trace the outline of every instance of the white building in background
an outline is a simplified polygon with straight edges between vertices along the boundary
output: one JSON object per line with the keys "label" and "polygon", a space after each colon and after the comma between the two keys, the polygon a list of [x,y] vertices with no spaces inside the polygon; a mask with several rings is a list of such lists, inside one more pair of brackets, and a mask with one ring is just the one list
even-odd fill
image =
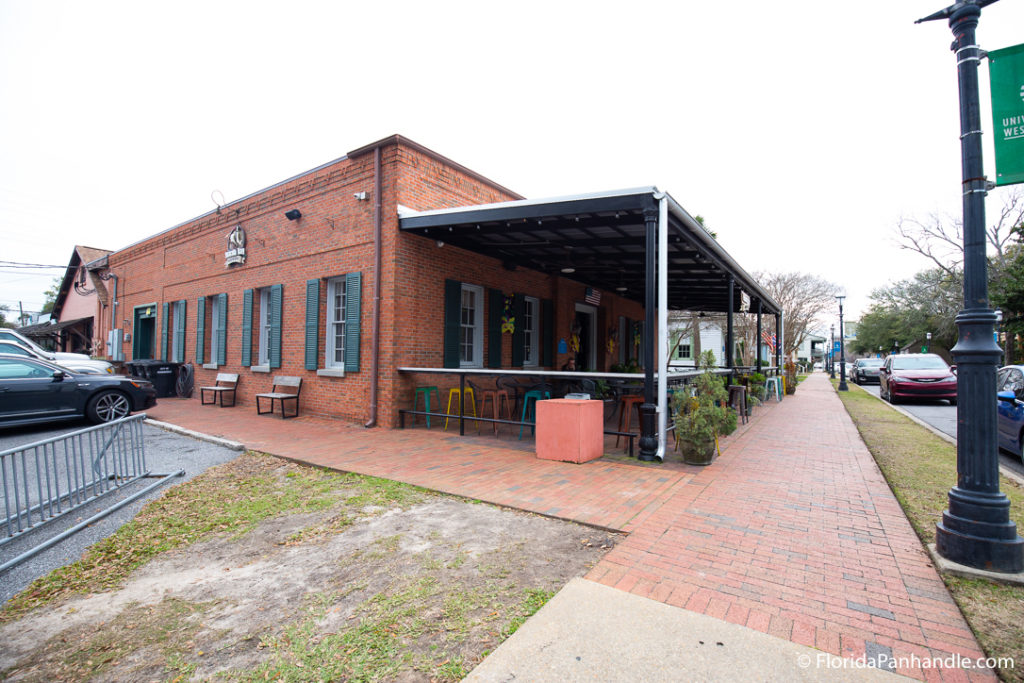
{"label": "white building in background", "polygon": [[[669,325],[669,337],[671,357],[670,361],[674,365],[696,365],[694,340],[688,325]],[[714,351],[717,366],[725,366],[725,336],[719,324],[711,321],[700,323],[700,346],[701,352],[709,350]],[[688,333],[680,342],[679,337],[680,329],[687,329]]]}

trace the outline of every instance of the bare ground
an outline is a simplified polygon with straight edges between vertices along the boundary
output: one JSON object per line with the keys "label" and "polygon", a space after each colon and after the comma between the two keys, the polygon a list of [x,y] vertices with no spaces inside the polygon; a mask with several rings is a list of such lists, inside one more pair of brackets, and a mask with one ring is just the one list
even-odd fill
{"label": "bare ground", "polygon": [[[116,591],[72,596],[0,625],[0,679],[12,681],[307,680],[458,680],[572,577],[584,574],[618,539],[614,534],[521,512],[425,493],[411,505],[386,508],[362,506],[355,515],[345,505],[346,495],[339,490],[338,504],[316,513],[287,514],[264,520],[243,536],[223,533],[160,555],[126,577]],[[300,466],[270,459],[270,468],[283,483]]]}

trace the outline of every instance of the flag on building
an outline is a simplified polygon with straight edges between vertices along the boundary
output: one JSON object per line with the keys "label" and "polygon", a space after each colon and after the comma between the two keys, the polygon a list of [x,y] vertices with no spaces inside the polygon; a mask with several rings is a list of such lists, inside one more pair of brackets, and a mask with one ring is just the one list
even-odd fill
{"label": "flag on building", "polygon": [[600,305],[601,299],[601,292],[592,288],[587,287],[584,298],[585,302],[596,306]]}
{"label": "flag on building", "polygon": [[769,347],[769,351],[774,354],[776,349],[776,335],[768,330],[762,330],[762,339],[763,343]]}

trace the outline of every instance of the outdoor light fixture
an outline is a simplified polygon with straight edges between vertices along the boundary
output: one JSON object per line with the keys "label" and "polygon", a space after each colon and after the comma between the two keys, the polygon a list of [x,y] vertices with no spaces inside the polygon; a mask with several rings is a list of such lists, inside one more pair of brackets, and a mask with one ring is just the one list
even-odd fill
{"label": "outdoor light fixture", "polygon": [[560,272],[564,274],[573,274],[576,270],[573,265],[571,256],[572,250],[572,246],[566,246],[565,248],[567,252],[567,258],[565,264],[561,267]]}
{"label": "outdoor light fixture", "polygon": [[361,192],[357,192],[353,194],[354,198],[360,201],[364,201],[368,198],[367,193],[368,192],[362,191]]}
{"label": "outdoor light fixture", "polygon": [[293,209],[288,211],[284,214],[286,218],[290,221],[299,220],[302,216],[301,211],[297,209]]}

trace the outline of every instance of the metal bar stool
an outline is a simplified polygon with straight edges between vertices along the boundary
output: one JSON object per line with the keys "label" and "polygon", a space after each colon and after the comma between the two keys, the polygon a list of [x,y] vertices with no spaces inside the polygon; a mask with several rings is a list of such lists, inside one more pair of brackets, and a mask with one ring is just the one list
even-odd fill
{"label": "metal bar stool", "polygon": [[[447,431],[450,416],[452,416],[451,409],[452,401],[455,396],[459,396],[459,400],[462,401],[462,393],[459,387],[450,388],[448,406],[446,410],[446,415],[444,431]],[[466,387],[465,392],[469,407],[472,408],[472,416],[477,417],[475,398],[472,387]],[[465,414],[465,409],[466,403],[462,402],[462,414]]]}
{"label": "metal bar stool", "polygon": [[729,405],[736,410],[742,424],[748,423],[746,400],[746,388],[742,385],[729,385]]}
{"label": "metal bar stool", "polygon": [[774,397],[777,402],[782,402],[782,387],[780,378],[776,377],[768,377],[765,383],[766,399],[770,396]]}
{"label": "metal bar stool", "polygon": [[[501,419],[501,408],[504,407],[504,414],[509,421],[513,420],[511,405],[508,392],[504,390],[486,390],[481,392],[481,397],[480,416],[484,418],[485,414],[486,402],[490,399],[492,406],[492,415],[495,420]],[[498,434],[498,422],[492,423],[495,436]],[[477,431],[479,432],[479,422]]]}
{"label": "metal bar stool", "polygon": [[548,390],[530,390],[524,393],[523,402],[523,410],[521,420],[521,428],[519,438],[520,441],[523,435],[523,431],[529,414],[531,426],[531,434],[535,433],[535,429],[533,426],[536,420],[536,401],[551,398],[551,392]]}
{"label": "metal bar stool", "polygon": [[[640,422],[639,410],[644,401],[644,397],[640,395],[625,395],[620,398],[621,410],[618,428],[618,432],[629,432],[631,424],[631,417],[633,406],[636,406],[638,413],[638,426]],[[616,435],[616,447],[618,447],[622,435]]]}
{"label": "metal bar stool", "polygon": [[[424,402],[424,412],[431,413],[431,393],[435,394],[437,398],[437,406],[439,409],[440,403],[440,396],[438,386],[421,386],[415,388],[413,411],[415,411],[421,395],[423,396]],[[430,415],[425,416],[427,428],[430,429]],[[416,416],[413,416],[414,424]]]}

